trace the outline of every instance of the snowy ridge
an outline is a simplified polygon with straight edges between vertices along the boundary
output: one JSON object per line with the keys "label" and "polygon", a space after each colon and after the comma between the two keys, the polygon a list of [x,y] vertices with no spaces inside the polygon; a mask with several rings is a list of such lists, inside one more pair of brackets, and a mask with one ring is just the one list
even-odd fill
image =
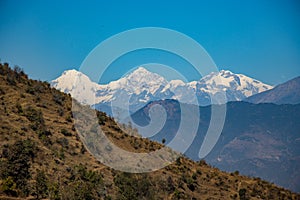
{"label": "snowy ridge", "polygon": [[96,83],[92,82],[89,78],[89,77],[80,72],[73,69],[74,70],[68,70],[63,72],[61,76],[51,82],[51,86],[61,91],[66,93],[70,93],[72,97],[73,97],[83,104],[90,104],[88,105],[94,104],[95,100],[95,94],[100,88],[101,90],[101,86]]}
{"label": "snowy ridge", "polygon": [[274,88],[271,86],[263,83],[259,81],[246,76],[241,74],[235,74],[227,70],[222,70],[219,72],[214,72],[202,78],[198,83],[199,84],[198,88],[201,88],[203,92],[214,94],[218,93],[218,92],[222,91],[226,92],[226,96],[228,101],[240,101],[252,95]]}
{"label": "snowy ridge", "polygon": [[116,81],[113,81],[106,85],[102,85],[103,89],[97,93],[97,99],[100,101],[105,101],[106,99],[104,96],[108,93],[112,95],[116,93],[121,90],[125,91],[129,94],[134,94],[138,95],[145,91],[147,91],[147,93],[154,94],[162,85],[166,85],[168,83],[164,78],[157,74],[153,73],[152,73],[141,67],[138,68],[138,69],[122,78]]}
{"label": "snowy ridge", "polygon": [[[168,81],[158,74],[149,71],[142,67],[139,67],[134,71],[119,79],[120,80],[113,81],[105,85],[100,85],[91,81],[87,76],[75,70],[70,70],[66,71],[58,78],[52,81],[51,85],[57,89],[70,94],[75,98],[82,103],[91,105],[98,104],[105,104],[109,105],[112,102],[125,101],[124,105],[119,108],[131,106],[133,111],[143,106],[147,103],[151,101],[163,99],[176,99],[184,103],[204,105],[208,105],[214,103],[225,103],[228,101],[239,101],[253,95],[273,88],[273,87],[241,74],[235,74],[227,70],[222,70],[218,72],[213,72],[199,80],[186,83],[181,80],[174,80]],[[221,98],[217,101],[212,101],[213,98],[219,96],[221,94],[227,98]]]}

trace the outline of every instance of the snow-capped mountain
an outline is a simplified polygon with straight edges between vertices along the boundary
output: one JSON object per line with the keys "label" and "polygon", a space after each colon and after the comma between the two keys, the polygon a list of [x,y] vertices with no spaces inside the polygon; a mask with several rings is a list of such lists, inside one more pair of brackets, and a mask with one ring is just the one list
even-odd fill
{"label": "snow-capped mountain", "polygon": [[66,71],[58,78],[50,83],[52,86],[64,92],[69,93],[76,99],[82,103],[92,105],[101,110],[101,106],[112,106],[121,109],[129,110],[133,112],[143,106],[148,102],[163,99],[175,99],[181,102],[191,104],[208,105],[214,103],[225,103],[228,101],[239,101],[253,95],[273,88],[273,87],[241,74],[235,74],[229,71],[223,70],[219,72],[213,72],[199,80],[186,83],[180,80],[174,80],[168,81],[160,75],[151,72],[140,66],[136,70],[117,80],[104,85],[100,85],[91,81],[87,76],[75,70],[70,70]]}
{"label": "snow-capped mountain", "polygon": [[213,72],[206,76],[196,83],[196,90],[204,94],[216,95],[222,91],[226,94],[226,101],[240,101],[252,95],[274,88],[271,86],[263,83],[259,81],[246,76],[242,74],[235,74],[227,70],[222,70],[218,72]]}
{"label": "snow-capped mountain", "polygon": [[99,85],[96,83],[91,81],[88,76],[76,70],[72,69],[73,70],[68,70],[63,72],[61,76],[51,82],[51,86],[63,92],[71,94],[71,96],[80,102],[84,104],[86,104],[90,105],[95,104],[95,95],[97,91],[102,89],[101,85]]}
{"label": "snow-capped mountain", "polygon": [[154,100],[171,98],[174,95],[168,90],[162,91],[168,83],[168,81],[158,74],[147,71],[145,68],[139,67],[139,68],[120,79],[115,81],[113,81],[106,85],[102,85],[102,89],[98,90],[96,94],[96,97],[98,104],[107,103],[112,103],[116,107],[127,109],[129,105],[133,110],[134,110],[139,108],[148,102]]}

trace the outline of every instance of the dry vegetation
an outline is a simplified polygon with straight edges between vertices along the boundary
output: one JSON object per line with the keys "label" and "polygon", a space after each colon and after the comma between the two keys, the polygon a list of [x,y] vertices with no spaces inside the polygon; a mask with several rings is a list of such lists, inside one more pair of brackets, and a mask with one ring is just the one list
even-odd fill
{"label": "dry vegetation", "polygon": [[[0,64],[0,71],[0,185],[0,199],[143,199],[300,199],[298,195],[260,179],[242,176],[237,172],[229,174],[207,165],[204,160],[197,163],[183,157],[178,158],[175,163],[155,172],[142,174],[130,174],[111,169],[103,165],[87,152],[75,130],[71,111],[72,105],[71,97],[54,89],[47,83],[28,79],[27,75],[18,67],[13,70],[9,68],[8,64]],[[117,145],[125,150],[137,152],[148,152],[162,147],[162,145],[148,140],[131,136],[122,131],[112,118],[108,117],[103,113],[98,112],[99,122],[107,136]],[[127,127],[130,133],[135,131]]]}

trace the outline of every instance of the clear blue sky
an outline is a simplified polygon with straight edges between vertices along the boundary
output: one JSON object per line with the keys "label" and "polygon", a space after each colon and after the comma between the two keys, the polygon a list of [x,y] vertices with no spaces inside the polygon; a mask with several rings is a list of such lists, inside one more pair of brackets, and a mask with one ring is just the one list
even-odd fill
{"label": "clear blue sky", "polygon": [[[57,77],[65,70],[74,68],[78,69],[84,59],[91,50],[102,41],[111,36],[125,30],[140,27],[164,27],[181,32],[193,38],[205,48],[220,69],[227,69],[237,73],[242,73],[270,84],[278,84],[300,75],[300,3],[296,0],[260,0],[242,1],[238,0],[202,1],[170,1],[166,0],[136,1],[64,1],[0,0],[0,56],[1,62],[8,62],[13,65],[20,65],[33,79],[51,80]],[[112,70],[106,76],[104,82],[119,77],[118,70]],[[187,78],[191,80],[199,78],[192,71]]]}

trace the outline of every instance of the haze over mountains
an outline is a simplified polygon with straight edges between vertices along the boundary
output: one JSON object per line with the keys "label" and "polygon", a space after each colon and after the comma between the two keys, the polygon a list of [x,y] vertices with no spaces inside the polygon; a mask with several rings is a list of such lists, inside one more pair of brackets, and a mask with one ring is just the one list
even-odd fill
{"label": "haze over mountains", "polygon": [[[180,80],[174,80],[168,81],[160,75],[151,72],[142,67],[138,67],[134,72],[130,73],[118,80],[109,83],[105,85],[100,85],[91,81],[87,76],[75,70],[70,70],[66,71],[59,77],[51,82],[52,86],[59,90],[70,94],[80,102],[86,104],[93,105],[100,110],[106,106],[112,105],[121,109],[128,110],[132,113],[152,101],[164,99],[176,99],[183,103],[200,105],[221,104],[230,101],[239,101],[253,95],[273,88],[273,87],[241,74],[235,74],[229,71],[223,70],[219,72],[213,72],[197,81],[186,83]],[[122,98],[122,102],[118,101]]]}

